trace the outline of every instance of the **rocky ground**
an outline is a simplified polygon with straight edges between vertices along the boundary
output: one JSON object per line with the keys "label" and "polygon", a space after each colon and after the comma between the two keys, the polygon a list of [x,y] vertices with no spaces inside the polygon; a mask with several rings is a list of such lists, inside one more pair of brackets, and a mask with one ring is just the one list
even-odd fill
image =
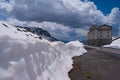
{"label": "rocky ground", "polygon": [[120,57],[113,55],[115,53],[105,52],[101,49],[101,52],[99,49],[99,51],[95,49],[89,48],[85,48],[89,51],[87,53],[81,56],[75,57],[72,59],[74,60],[73,69],[69,72],[69,76],[71,79],[72,80],[120,80]]}

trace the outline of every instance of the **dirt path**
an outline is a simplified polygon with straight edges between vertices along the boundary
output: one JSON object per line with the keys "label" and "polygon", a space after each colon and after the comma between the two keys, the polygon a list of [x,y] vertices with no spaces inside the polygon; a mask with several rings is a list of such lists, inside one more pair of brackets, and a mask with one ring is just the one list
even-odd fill
{"label": "dirt path", "polygon": [[99,51],[98,51],[94,49],[87,48],[88,52],[85,54],[81,56],[75,57],[72,59],[74,60],[73,69],[69,72],[69,76],[71,79],[72,80],[120,80],[120,57],[115,56],[111,53],[109,53],[102,51],[103,52]]}

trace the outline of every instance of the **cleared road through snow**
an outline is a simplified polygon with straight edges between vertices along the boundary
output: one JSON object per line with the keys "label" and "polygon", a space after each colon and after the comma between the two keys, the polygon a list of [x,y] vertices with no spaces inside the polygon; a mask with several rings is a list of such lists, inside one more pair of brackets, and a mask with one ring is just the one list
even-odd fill
{"label": "cleared road through snow", "polygon": [[[74,60],[73,69],[69,72],[69,76],[71,79],[72,80],[120,80],[120,58],[117,54],[117,57],[115,54],[120,52],[119,50],[115,49],[111,49],[105,48],[101,49],[96,47],[87,47],[85,48],[89,51],[87,53],[81,56],[75,57],[72,59]],[[112,53],[113,52],[115,53]]]}

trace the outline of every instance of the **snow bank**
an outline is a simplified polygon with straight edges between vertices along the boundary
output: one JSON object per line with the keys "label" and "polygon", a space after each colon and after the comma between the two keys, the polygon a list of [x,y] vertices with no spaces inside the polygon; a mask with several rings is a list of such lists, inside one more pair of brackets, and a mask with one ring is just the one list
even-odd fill
{"label": "snow bank", "polygon": [[[24,35],[29,34],[34,35],[30,33],[21,32],[17,31],[16,30],[12,25],[11,28],[8,24],[8,27],[6,27],[1,24],[0,25],[0,31],[2,31],[1,35],[0,36],[0,80],[70,80],[68,76],[68,73],[72,67],[72,63],[73,63],[71,58],[74,56],[78,56],[81,55],[87,51],[82,47],[82,44],[78,41],[73,41],[66,44],[65,44],[61,42],[50,42],[46,40],[40,40],[35,38],[35,39]],[[12,34],[12,35],[10,34],[11,32]],[[36,36],[35,34],[34,36]]]}
{"label": "snow bank", "polygon": [[104,47],[109,47],[113,48],[120,49],[120,38],[114,41],[109,45],[105,45]]}

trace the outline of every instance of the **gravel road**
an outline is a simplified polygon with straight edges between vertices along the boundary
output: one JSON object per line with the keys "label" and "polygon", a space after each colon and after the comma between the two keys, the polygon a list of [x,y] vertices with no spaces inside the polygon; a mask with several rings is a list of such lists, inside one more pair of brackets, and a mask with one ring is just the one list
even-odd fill
{"label": "gravel road", "polygon": [[101,48],[101,52],[99,49],[99,51],[95,49],[91,48],[85,48],[89,51],[87,53],[81,56],[75,57],[73,59],[74,63],[73,61],[73,69],[69,72],[69,76],[71,79],[72,80],[120,80],[120,57],[114,56],[113,54],[115,53],[106,52],[106,51],[104,52]]}

